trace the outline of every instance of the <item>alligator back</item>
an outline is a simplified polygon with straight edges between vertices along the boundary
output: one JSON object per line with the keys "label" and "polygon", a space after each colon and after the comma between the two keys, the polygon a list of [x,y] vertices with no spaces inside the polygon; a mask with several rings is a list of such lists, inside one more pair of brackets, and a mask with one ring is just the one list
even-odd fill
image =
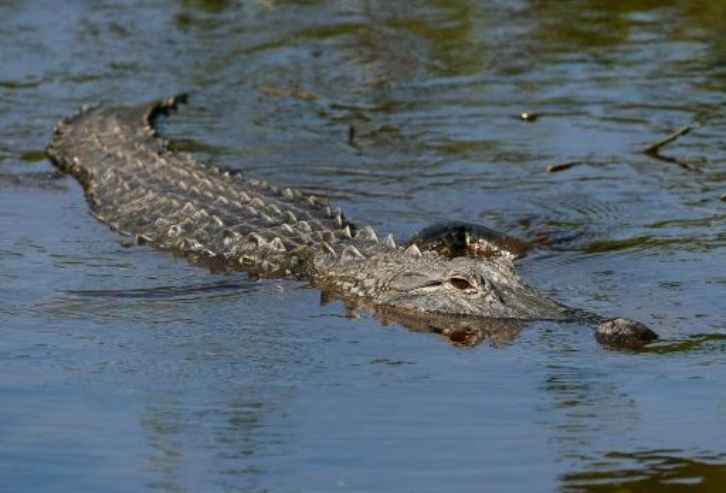
{"label": "alligator back", "polygon": [[283,269],[287,275],[304,265],[301,255],[307,245],[324,241],[338,230],[349,236],[353,225],[346,221],[339,209],[333,211],[324,200],[294,189],[282,189],[201,163],[185,153],[172,152],[165,140],[159,137],[153,127],[156,116],[174,109],[182,96],[151,104],[128,107],[102,107],[86,108],[59,123],[47,152],[52,161],[61,169],[74,175],[82,184],[94,215],[120,233],[165,249],[173,249],[191,257],[222,260],[234,267],[267,272]]}

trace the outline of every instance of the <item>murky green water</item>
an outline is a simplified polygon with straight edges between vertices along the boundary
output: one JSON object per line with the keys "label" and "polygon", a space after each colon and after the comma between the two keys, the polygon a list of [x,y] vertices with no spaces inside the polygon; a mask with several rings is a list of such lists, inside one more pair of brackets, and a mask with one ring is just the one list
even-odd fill
{"label": "murky green water", "polygon": [[[726,206],[726,4],[720,1],[337,1],[3,1],[0,6],[0,491],[65,491],[527,491],[718,492],[726,490]],[[662,343],[642,353],[611,352],[596,345],[588,326],[532,323],[510,342],[498,340],[469,349],[455,348],[436,337],[382,324],[366,315],[349,320],[340,304],[321,305],[319,293],[293,281],[249,282],[243,275],[217,275],[146,247],[125,248],[120,238],[90,216],[77,183],[57,176],[41,154],[56,120],[89,100],[138,102],[182,90],[192,91],[191,104],[163,126],[181,148],[283,185],[301,186],[333,198],[354,221],[405,236],[430,223],[450,219],[480,222],[542,245],[519,264],[526,278],[565,303],[609,315],[625,315],[645,321],[665,337]],[[702,126],[662,149],[662,160],[640,151],[674,130],[694,123]],[[581,164],[549,174],[547,165],[573,161]],[[535,122],[517,118],[523,112],[536,112]]]}

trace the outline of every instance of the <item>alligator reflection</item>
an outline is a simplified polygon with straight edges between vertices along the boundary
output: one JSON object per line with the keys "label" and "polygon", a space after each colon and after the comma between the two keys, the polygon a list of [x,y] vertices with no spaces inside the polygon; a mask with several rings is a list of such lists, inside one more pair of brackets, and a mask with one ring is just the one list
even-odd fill
{"label": "alligator reflection", "polygon": [[615,462],[621,465],[628,462],[627,466],[611,469],[600,467],[584,472],[569,473],[561,476],[563,492],[625,492],[634,493],[657,492],[661,493],[700,492],[719,492],[726,491],[726,456],[704,458],[700,460],[677,457],[679,451],[667,450],[630,453],[612,452],[603,457],[605,463]]}
{"label": "alligator reflection", "polygon": [[[356,318],[358,310],[362,309],[376,317],[384,325],[395,323],[411,331],[437,334],[456,346],[462,346],[473,347],[485,342],[495,347],[511,342],[518,336],[527,321],[511,319],[485,319],[477,317],[456,316],[431,313],[424,313],[364,304],[346,299],[341,299],[346,309],[346,315],[351,318]],[[326,305],[338,297],[329,291],[321,291],[321,305]]]}
{"label": "alligator reflection", "polygon": [[433,333],[441,336],[456,345],[473,347],[485,341],[492,346],[499,346],[513,341],[524,327],[525,321],[510,319],[486,319],[467,317],[458,317],[410,312],[405,312],[383,308],[378,308],[370,311],[385,325],[394,322],[412,331]]}

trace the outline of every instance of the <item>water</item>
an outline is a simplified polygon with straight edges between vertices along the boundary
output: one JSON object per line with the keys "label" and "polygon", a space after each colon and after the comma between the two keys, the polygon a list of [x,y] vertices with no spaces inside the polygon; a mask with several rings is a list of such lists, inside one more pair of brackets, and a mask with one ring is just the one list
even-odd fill
{"label": "water", "polygon": [[[720,0],[603,2],[445,1],[130,1],[26,2],[0,2],[0,480],[0,491],[549,491],[714,492],[726,489],[726,201],[726,112],[726,8]],[[355,221],[404,237],[433,222],[456,219],[483,223],[541,245],[519,265],[528,280],[569,305],[643,320],[663,335],[665,341],[641,353],[613,352],[596,345],[587,326],[532,323],[511,340],[495,338],[474,348],[453,347],[437,337],[381,323],[362,312],[352,319],[339,303],[322,304],[318,292],[293,281],[250,281],[243,274],[218,275],[146,247],[132,247],[90,216],[78,184],[57,175],[41,154],[56,120],[87,101],[141,101],[181,91],[192,91],[191,104],[162,125],[177,147],[281,185],[301,186],[332,198]],[[640,150],[678,128],[698,123],[702,126],[662,149],[663,161]],[[547,165],[571,161],[582,163],[558,173],[545,173]],[[523,112],[537,112],[533,123],[517,117]]]}

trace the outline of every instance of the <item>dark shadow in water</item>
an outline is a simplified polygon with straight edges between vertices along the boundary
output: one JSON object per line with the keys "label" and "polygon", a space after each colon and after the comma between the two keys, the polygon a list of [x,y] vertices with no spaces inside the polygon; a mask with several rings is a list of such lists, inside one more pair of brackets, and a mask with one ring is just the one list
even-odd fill
{"label": "dark shadow in water", "polygon": [[656,450],[631,453],[613,452],[604,455],[603,462],[629,463],[616,468],[609,468],[604,465],[587,471],[564,474],[561,478],[562,483],[561,491],[568,493],[580,492],[585,493],[606,492],[631,493],[718,493],[726,491],[726,459],[725,455],[695,459],[679,457],[677,450]]}
{"label": "dark shadow in water", "polygon": [[687,352],[696,350],[712,352],[726,352],[726,334],[715,333],[711,334],[695,334],[684,340],[665,341],[661,343],[655,343],[643,349],[643,352],[654,353],[664,355],[675,353]]}
{"label": "dark shadow in water", "polygon": [[358,311],[362,309],[371,314],[385,326],[395,323],[411,331],[435,334],[440,336],[455,346],[473,347],[485,342],[495,347],[512,342],[519,334],[527,322],[522,320],[508,319],[486,319],[475,317],[459,316],[420,312],[373,305],[355,300],[342,298],[326,290],[321,290],[321,305],[326,305],[335,300],[339,300],[344,304],[347,318],[355,318]]}
{"label": "dark shadow in water", "polygon": [[501,346],[511,342],[519,335],[526,322],[521,320],[505,319],[485,319],[469,317],[456,317],[427,313],[404,313],[400,311],[379,307],[370,311],[385,325],[393,322],[411,331],[436,334],[456,346],[473,347],[485,342],[494,347]]}
{"label": "dark shadow in water", "polygon": [[54,171],[48,172],[36,172],[14,173],[0,173],[0,189],[9,188],[40,189],[46,191],[67,191],[65,176],[59,172]]}
{"label": "dark shadow in water", "polygon": [[153,286],[144,288],[115,289],[66,290],[63,296],[43,306],[43,311],[54,317],[85,320],[103,320],[130,321],[148,323],[165,323],[186,318],[185,312],[179,308],[186,304],[198,304],[215,302],[227,299],[242,299],[261,290],[274,290],[276,285],[266,282],[258,282],[251,280],[221,281],[176,286],[172,285]]}
{"label": "dark shadow in water", "polygon": [[128,289],[88,290],[70,290],[66,291],[67,294],[80,297],[97,298],[133,299],[154,300],[162,300],[184,298],[191,296],[196,297],[201,293],[218,293],[224,291],[251,292],[259,290],[263,285],[254,281],[220,281],[216,282],[178,286],[157,286],[145,288]]}

